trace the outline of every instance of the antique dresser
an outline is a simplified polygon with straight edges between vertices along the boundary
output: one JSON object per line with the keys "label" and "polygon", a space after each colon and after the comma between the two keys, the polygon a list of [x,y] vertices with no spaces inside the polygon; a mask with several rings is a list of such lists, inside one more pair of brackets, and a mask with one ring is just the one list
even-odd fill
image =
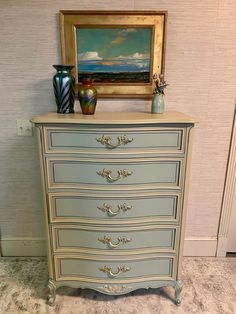
{"label": "antique dresser", "polygon": [[173,286],[175,290],[175,302],[180,305],[180,280],[187,198],[188,176],[190,165],[191,132],[194,122],[192,118],[178,112],[167,112],[163,114],[156,114],[136,112],[97,113],[93,116],[88,116],[77,114],[51,114],[35,117],[32,120],[35,124],[39,148],[47,233],[49,278],[48,289],[48,304],[54,305],[56,288],[65,285],[73,287],[94,289],[104,294],[121,295],[139,288],[155,288],[163,286]]}

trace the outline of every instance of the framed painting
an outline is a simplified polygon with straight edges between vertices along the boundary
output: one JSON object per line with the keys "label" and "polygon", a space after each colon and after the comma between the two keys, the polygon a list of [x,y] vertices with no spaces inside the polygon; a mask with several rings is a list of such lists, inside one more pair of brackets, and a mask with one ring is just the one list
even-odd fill
{"label": "framed painting", "polygon": [[69,65],[74,65],[73,73],[76,81],[76,90],[85,78],[91,78],[98,92],[98,96],[103,97],[129,97],[146,98],[151,96],[155,87],[152,77],[154,73],[164,74],[165,31],[167,12],[138,11],[60,11],[60,23],[62,55],[62,63]]}

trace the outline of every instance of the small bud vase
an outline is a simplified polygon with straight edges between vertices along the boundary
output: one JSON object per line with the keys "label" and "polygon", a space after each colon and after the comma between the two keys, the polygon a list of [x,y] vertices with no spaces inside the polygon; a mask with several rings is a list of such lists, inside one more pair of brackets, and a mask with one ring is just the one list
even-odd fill
{"label": "small bud vase", "polygon": [[161,93],[158,93],[154,94],[154,95],[152,99],[151,109],[151,113],[163,113],[164,111],[164,95]]}
{"label": "small bud vase", "polygon": [[95,112],[97,101],[97,90],[93,87],[91,79],[84,79],[83,81],[83,85],[79,88],[78,93],[78,97],[80,104],[81,109],[83,114],[88,115],[93,115]]}

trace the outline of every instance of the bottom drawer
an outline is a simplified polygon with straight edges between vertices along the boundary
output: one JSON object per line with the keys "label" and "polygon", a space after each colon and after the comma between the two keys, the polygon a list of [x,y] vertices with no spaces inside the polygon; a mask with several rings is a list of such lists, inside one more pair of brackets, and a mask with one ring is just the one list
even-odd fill
{"label": "bottom drawer", "polygon": [[133,258],[122,257],[116,258],[107,258],[94,256],[94,260],[91,256],[55,255],[54,258],[56,279],[57,281],[70,280],[78,280],[88,282],[96,282],[109,283],[114,282],[118,283],[133,282],[138,282],[150,280],[165,280],[174,279],[176,272],[176,267],[175,256],[171,256],[165,255],[166,256],[154,255],[140,256]]}

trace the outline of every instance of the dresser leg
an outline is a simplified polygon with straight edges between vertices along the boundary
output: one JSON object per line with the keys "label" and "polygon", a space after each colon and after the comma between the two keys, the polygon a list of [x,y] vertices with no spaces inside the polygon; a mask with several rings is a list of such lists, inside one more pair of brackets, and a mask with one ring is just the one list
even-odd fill
{"label": "dresser leg", "polygon": [[47,301],[48,305],[53,306],[54,306],[55,302],[56,294],[56,286],[53,280],[51,279],[48,280],[48,284]]}
{"label": "dresser leg", "polygon": [[180,294],[182,289],[182,285],[180,281],[176,281],[176,283],[174,287],[175,289],[175,303],[176,305],[180,305],[181,303]]}

